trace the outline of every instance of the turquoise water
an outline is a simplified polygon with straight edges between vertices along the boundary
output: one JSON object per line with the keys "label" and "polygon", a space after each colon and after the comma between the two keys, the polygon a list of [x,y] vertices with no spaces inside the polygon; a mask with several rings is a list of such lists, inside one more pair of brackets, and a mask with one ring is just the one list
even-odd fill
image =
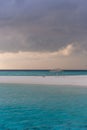
{"label": "turquoise water", "polygon": [[0,76],[49,76],[62,75],[87,75],[87,70],[64,70],[57,72],[57,71],[43,70],[0,70]]}
{"label": "turquoise water", "polygon": [[41,86],[36,85],[32,85],[4,84],[0,84],[0,130],[87,130],[87,88],[82,87],[78,87],[62,86],[49,86],[39,85]]}

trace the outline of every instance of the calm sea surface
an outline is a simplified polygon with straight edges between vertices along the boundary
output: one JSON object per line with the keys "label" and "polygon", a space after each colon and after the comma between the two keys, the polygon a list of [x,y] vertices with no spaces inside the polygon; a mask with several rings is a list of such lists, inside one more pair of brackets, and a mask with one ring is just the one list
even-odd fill
{"label": "calm sea surface", "polygon": [[0,84],[0,130],[87,130],[87,88],[82,87],[58,86],[49,86],[39,85],[41,86],[36,85],[32,85],[4,84]]}
{"label": "calm sea surface", "polygon": [[0,76],[49,76],[62,75],[87,75],[87,70],[65,70],[57,71],[53,70],[55,71],[45,70],[0,70]]}

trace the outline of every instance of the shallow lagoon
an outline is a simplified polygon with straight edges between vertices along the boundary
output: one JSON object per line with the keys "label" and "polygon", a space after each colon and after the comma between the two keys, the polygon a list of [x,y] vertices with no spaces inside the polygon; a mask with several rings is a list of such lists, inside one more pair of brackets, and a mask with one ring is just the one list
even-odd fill
{"label": "shallow lagoon", "polygon": [[87,88],[83,87],[67,86],[56,86],[36,85],[30,85],[12,84],[0,84],[0,130],[81,130],[87,130]]}

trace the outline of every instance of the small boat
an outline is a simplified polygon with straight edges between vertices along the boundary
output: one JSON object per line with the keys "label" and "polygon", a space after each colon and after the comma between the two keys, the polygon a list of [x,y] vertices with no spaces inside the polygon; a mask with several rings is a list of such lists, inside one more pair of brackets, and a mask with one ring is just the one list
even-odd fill
{"label": "small boat", "polygon": [[56,69],[51,69],[50,72],[59,72],[63,70],[59,68],[58,68]]}
{"label": "small boat", "polygon": [[58,69],[53,69],[49,71],[56,74],[54,75],[61,75],[63,73],[60,73],[64,70],[63,69],[57,68]]}

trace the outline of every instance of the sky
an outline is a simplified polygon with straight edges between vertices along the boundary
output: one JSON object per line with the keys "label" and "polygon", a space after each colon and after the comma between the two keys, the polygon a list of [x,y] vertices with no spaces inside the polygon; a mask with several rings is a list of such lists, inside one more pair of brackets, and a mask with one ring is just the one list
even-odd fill
{"label": "sky", "polygon": [[87,69],[87,15],[87,1],[85,0],[0,0],[0,69],[53,69],[57,68],[68,69]]}

